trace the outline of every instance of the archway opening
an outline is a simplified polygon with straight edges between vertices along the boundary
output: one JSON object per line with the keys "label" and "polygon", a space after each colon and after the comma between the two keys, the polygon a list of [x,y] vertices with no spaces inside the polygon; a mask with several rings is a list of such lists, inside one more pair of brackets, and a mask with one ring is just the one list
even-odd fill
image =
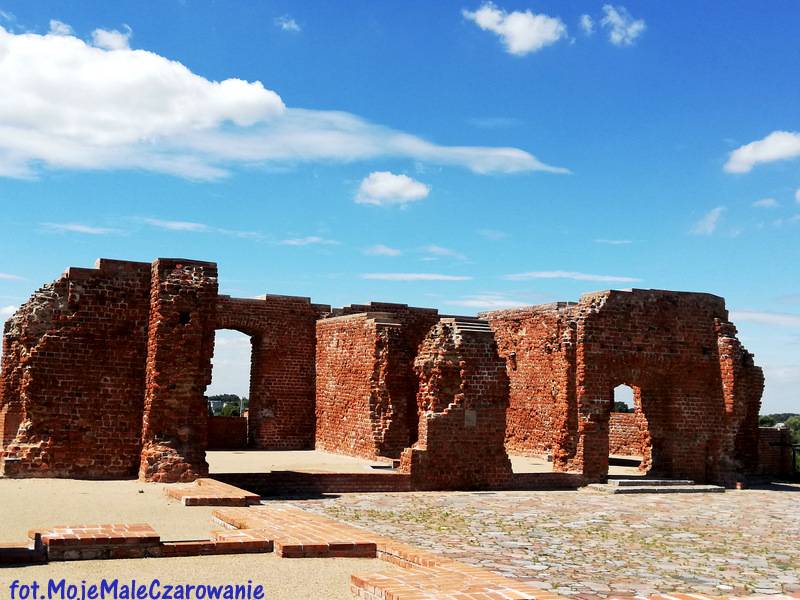
{"label": "archway opening", "polygon": [[206,391],[206,396],[208,403],[208,450],[223,450],[242,449],[247,446],[247,421],[252,363],[252,345],[250,336],[239,331],[224,329],[215,332],[214,352],[212,360],[212,379]]}
{"label": "archway opening", "polygon": [[649,434],[646,420],[642,411],[641,398],[641,391],[638,387],[625,384],[620,384],[614,388],[609,419],[608,431],[609,439],[609,474],[618,475],[632,475],[641,474],[641,470],[649,442]]}

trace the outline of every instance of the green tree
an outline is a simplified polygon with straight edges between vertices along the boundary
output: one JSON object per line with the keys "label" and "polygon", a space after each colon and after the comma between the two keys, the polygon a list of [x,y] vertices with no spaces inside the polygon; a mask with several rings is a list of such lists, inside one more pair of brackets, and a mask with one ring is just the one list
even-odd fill
{"label": "green tree", "polygon": [[791,431],[793,442],[800,445],[800,415],[796,415],[788,418],[785,422],[786,427]]}
{"label": "green tree", "polygon": [[223,407],[222,412],[222,416],[229,417],[233,416],[237,417],[240,416],[239,407],[239,403],[237,402],[235,403],[226,403]]}
{"label": "green tree", "polygon": [[776,423],[775,419],[770,415],[759,415],[759,427],[775,427]]}

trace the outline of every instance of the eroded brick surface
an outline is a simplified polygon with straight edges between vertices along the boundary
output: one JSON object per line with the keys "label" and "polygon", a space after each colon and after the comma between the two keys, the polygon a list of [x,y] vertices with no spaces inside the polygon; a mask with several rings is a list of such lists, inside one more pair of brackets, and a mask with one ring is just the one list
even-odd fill
{"label": "eroded brick surface", "polygon": [[730,483],[754,469],[757,463],[757,418],[763,386],[763,373],[739,342],[722,299],[713,295],[649,290],[599,292],[582,296],[580,303],[549,305],[486,314],[498,339],[501,354],[506,358],[511,385],[507,443],[510,450],[532,453],[552,453],[556,469],[580,471],[590,479],[602,480],[607,475],[609,448],[609,420],[615,387],[623,383],[632,387],[639,398],[645,422],[643,468],[655,474],[707,482]]}

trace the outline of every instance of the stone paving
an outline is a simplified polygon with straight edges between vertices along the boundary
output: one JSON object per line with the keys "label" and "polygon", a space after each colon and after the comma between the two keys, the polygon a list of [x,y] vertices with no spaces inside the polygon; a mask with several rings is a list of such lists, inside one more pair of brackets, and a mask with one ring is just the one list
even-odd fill
{"label": "stone paving", "polygon": [[584,599],[677,592],[716,595],[775,594],[800,591],[800,485],[786,485],[767,490],[728,491],[724,494],[608,496],[581,491],[368,494],[352,494],[312,500],[294,500],[294,504],[455,559],[505,575],[536,583],[539,588]]}

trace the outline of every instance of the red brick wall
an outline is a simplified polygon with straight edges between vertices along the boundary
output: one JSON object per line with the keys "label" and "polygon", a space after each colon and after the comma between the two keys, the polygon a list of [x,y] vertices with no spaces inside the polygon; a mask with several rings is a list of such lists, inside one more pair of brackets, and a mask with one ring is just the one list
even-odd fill
{"label": "red brick wall", "polygon": [[145,480],[165,482],[190,481],[209,472],[206,460],[208,410],[204,392],[211,379],[211,359],[213,352],[216,300],[217,296],[217,269],[215,264],[181,259],[158,259],[152,265],[150,318],[148,332],[148,346],[142,441],[142,457],[138,476]]}
{"label": "red brick wall", "polygon": [[410,401],[404,392],[402,377],[403,371],[400,361],[402,325],[386,314],[362,313],[320,320],[317,324],[316,448],[327,451],[369,458],[380,456],[397,456],[409,442],[407,411]]}
{"label": "red brick wall", "polygon": [[[647,430],[643,467],[659,475],[728,483],[752,469],[756,421],[764,377],[735,337],[735,328],[728,321],[723,299],[712,295],[651,290],[634,290],[629,292],[611,291],[584,295],[576,305],[554,305],[520,311],[504,311],[486,314],[495,331],[512,380],[511,405],[523,407],[523,412],[510,411],[511,429],[530,430],[540,441],[526,441],[524,447],[533,449],[552,443],[556,470],[579,470],[591,480],[602,480],[607,474],[609,447],[609,417],[613,401],[613,388],[623,383],[639,389]],[[536,414],[538,406],[552,402],[564,392],[567,401],[557,400],[561,422],[565,424],[560,440],[536,434],[543,426],[524,422],[524,406]],[[526,362],[540,362],[542,356],[562,352],[567,356],[574,350],[574,359],[541,371]],[[524,332],[546,330],[540,312],[551,312],[549,336],[540,333],[532,353],[526,346],[530,340]],[[522,382],[513,386],[515,375],[510,353],[517,352],[516,367]],[[515,434],[510,443],[518,443],[521,434]]]}
{"label": "red brick wall", "polygon": [[402,453],[401,470],[410,474],[414,489],[476,489],[501,486],[512,480],[511,464],[504,447],[506,410],[508,405],[508,381],[503,360],[498,355],[494,336],[487,326],[444,317],[434,326],[421,344],[414,366],[420,382],[417,400],[420,417],[418,441]]}
{"label": "red brick wall", "polygon": [[247,447],[247,418],[241,417],[210,416],[208,419],[208,449],[214,450],[225,449],[241,449]]}
{"label": "red brick wall", "polygon": [[762,475],[781,477],[789,477],[792,473],[792,452],[790,446],[792,441],[791,432],[787,429],[762,427],[758,429],[759,439],[758,446],[759,462],[757,474]]}
{"label": "red brick wall", "polygon": [[316,319],[330,311],[330,306],[312,304],[308,298],[287,296],[268,295],[263,299],[239,299],[221,296],[217,300],[215,329],[235,329],[252,337],[252,362],[249,401],[249,440],[253,448],[283,450],[309,449],[314,447],[315,393],[314,385],[315,367]]}
{"label": "red brick wall", "polygon": [[646,443],[644,437],[647,433],[646,424],[642,425],[640,415],[633,413],[611,413],[609,420],[609,451],[610,455],[633,456],[644,456]]}
{"label": "red brick wall", "polygon": [[[5,476],[105,478],[124,477],[136,474],[139,462],[150,272],[149,264],[102,259],[94,269],[71,268],[58,280],[39,289],[5,325],[3,363],[0,378],[0,412],[5,413],[3,466]],[[18,436],[15,425],[21,423]]]}
{"label": "red brick wall", "polygon": [[506,359],[510,384],[510,403],[507,415],[506,448],[510,453],[524,455],[545,455],[568,448],[567,429],[576,427],[577,411],[574,402],[574,365],[575,357],[574,328],[570,326],[571,305],[565,302],[487,314],[496,338],[500,355]]}

